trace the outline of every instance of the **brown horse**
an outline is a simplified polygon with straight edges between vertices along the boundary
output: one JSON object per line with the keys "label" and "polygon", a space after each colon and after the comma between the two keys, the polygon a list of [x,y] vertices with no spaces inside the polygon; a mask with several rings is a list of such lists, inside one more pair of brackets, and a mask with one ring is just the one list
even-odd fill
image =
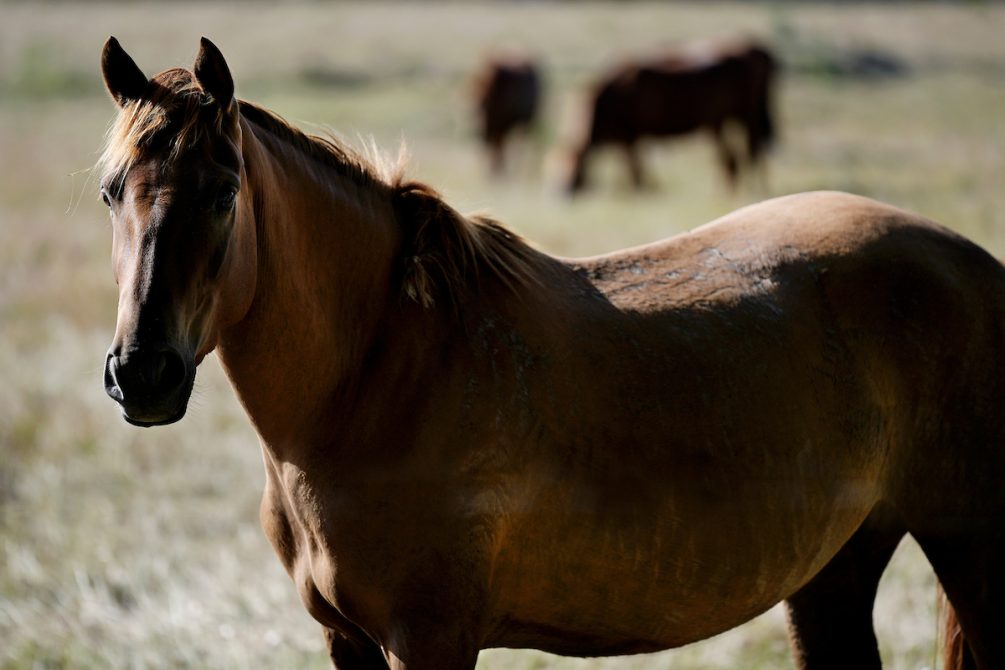
{"label": "brown horse", "polygon": [[529,129],[535,121],[540,106],[541,92],[541,79],[538,68],[532,60],[525,56],[513,55],[496,55],[487,60],[475,80],[474,95],[482,139],[488,150],[492,172],[498,174],[502,172],[504,164],[504,148],[508,137],[515,131]]}
{"label": "brown horse", "polygon": [[[768,49],[757,43],[745,41],[694,45],[671,52],[656,60],[627,63],[610,72],[594,87],[588,107],[589,122],[584,136],[573,153],[568,189],[573,194],[586,185],[586,161],[594,149],[604,145],[616,145],[623,150],[634,185],[639,188],[646,183],[636,146],[643,138],[675,136],[701,131],[711,132],[722,168],[731,187],[735,187],[744,154],[751,170],[756,168],[774,139],[772,95],[776,73],[776,61]],[[743,130],[745,147],[736,147],[727,128],[732,122]]]}
{"label": "brown horse", "polygon": [[115,274],[120,290],[116,334],[106,362],[105,386],[131,423],[150,427],[183,417],[198,363],[214,348],[261,438],[267,475],[260,521],[311,614],[324,626],[335,666],[344,669],[471,670],[482,647],[532,647],[569,655],[628,654],[678,646],[728,630],[785,599],[799,668],[876,668],[881,664],[870,620],[880,574],[901,538],[910,532],[925,550],[961,621],[968,661],[983,669],[1005,667],[1005,449],[1005,267],[971,242],[920,217],[860,197],[831,193],[802,194],[752,206],[675,239],[594,258],[564,261],[534,250],[494,221],[464,218],[427,187],[378,170],[336,142],[306,136],[265,110],[234,98],[234,83],[221,53],[204,39],[193,72],[173,68],[149,80],[113,39],[103,52],[103,76],[120,110],[104,152],[102,192],[111,209]]}

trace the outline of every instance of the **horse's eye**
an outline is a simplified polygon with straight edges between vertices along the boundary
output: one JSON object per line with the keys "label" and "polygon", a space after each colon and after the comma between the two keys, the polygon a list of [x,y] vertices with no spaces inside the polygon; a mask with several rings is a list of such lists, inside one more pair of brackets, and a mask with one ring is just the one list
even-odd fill
{"label": "horse's eye", "polygon": [[227,213],[233,208],[236,201],[237,190],[232,186],[228,185],[221,188],[217,196],[215,203],[216,210],[221,213]]}
{"label": "horse's eye", "polygon": [[103,187],[100,192],[101,197],[106,206],[111,207],[111,200],[106,190]]}

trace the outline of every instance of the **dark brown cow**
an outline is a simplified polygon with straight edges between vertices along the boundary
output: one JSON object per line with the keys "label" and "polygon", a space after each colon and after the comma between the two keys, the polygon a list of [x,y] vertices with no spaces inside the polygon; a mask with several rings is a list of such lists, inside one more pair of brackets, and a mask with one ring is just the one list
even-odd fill
{"label": "dark brown cow", "polygon": [[535,121],[541,103],[542,81],[537,65],[528,57],[515,55],[496,55],[487,60],[475,81],[475,99],[481,138],[489,151],[491,171],[496,174],[503,171],[505,146],[508,137],[516,130],[528,130]]}
{"label": "dark brown cow", "polygon": [[[758,43],[744,41],[700,45],[673,51],[656,60],[627,63],[608,74],[594,88],[589,104],[589,123],[573,154],[568,189],[575,193],[586,185],[586,158],[600,145],[616,145],[624,151],[634,185],[639,188],[645,181],[637,149],[639,140],[708,131],[715,141],[722,168],[731,187],[735,186],[743,157],[752,168],[758,164],[774,139],[775,131],[772,108],[772,91],[776,74],[776,61],[768,49]],[[742,128],[746,147],[735,147],[728,130],[730,122]]]}

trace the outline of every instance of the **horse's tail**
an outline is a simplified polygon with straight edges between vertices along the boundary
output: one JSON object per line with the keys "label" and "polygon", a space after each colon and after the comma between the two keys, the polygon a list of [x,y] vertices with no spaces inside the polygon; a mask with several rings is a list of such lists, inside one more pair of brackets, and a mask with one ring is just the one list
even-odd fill
{"label": "horse's tail", "polygon": [[953,607],[940,585],[939,591],[940,633],[942,642],[943,670],[969,670],[975,667],[964,637],[963,632]]}

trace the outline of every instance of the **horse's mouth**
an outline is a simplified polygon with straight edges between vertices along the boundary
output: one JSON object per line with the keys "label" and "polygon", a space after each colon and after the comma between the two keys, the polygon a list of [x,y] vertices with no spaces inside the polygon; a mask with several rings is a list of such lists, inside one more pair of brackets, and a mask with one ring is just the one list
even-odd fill
{"label": "horse's mouth", "polygon": [[184,403],[178,411],[166,418],[147,418],[131,417],[124,407],[122,413],[123,419],[128,423],[134,426],[143,427],[151,427],[168,425],[176,422],[180,420],[185,416],[187,409],[187,403]]}
{"label": "horse's mouth", "polygon": [[140,427],[150,427],[167,425],[177,422],[185,416],[194,380],[190,380],[181,391],[172,397],[156,400],[147,397],[145,402],[128,402],[118,401],[122,412],[123,419],[129,424]]}

